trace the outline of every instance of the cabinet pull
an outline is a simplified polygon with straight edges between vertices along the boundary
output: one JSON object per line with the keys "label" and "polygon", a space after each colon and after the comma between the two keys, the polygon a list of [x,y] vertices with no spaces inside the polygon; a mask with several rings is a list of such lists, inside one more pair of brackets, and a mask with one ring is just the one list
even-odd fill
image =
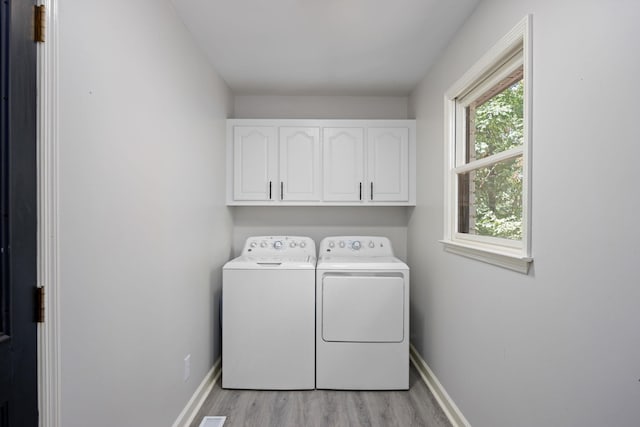
{"label": "cabinet pull", "polygon": [[359,199],[362,200],[362,182],[360,182],[359,187]]}
{"label": "cabinet pull", "polygon": [[280,189],[281,199],[282,200],[284,199],[283,186],[283,181],[281,181]]}
{"label": "cabinet pull", "polygon": [[269,181],[269,200],[272,200],[272,181]]}
{"label": "cabinet pull", "polygon": [[373,184],[374,185],[372,181],[370,185],[371,187],[371,199],[373,202],[373,193],[374,195],[373,190],[374,192],[373,188]]}

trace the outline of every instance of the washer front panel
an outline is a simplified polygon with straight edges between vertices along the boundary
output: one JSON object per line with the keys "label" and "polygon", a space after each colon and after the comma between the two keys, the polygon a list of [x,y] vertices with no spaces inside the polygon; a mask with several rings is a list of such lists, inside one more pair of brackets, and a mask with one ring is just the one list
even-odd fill
{"label": "washer front panel", "polygon": [[404,278],[398,274],[394,277],[376,276],[368,276],[332,275],[324,275],[322,281],[322,337],[324,341],[343,342],[401,342],[404,338]]}
{"label": "washer front panel", "polygon": [[222,384],[224,388],[257,389],[313,389],[315,385],[315,336],[315,274],[313,270],[223,270],[222,345]]}

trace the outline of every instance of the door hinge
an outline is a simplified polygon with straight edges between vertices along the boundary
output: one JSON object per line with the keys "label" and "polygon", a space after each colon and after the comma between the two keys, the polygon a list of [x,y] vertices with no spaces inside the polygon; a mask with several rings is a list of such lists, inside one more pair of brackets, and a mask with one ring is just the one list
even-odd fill
{"label": "door hinge", "polygon": [[46,16],[45,5],[36,5],[34,9],[34,41],[42,43],[45,42],[45,32]]}
{"label": "door hinge", "polygon": [[38,323],[44,323],[45,319],[45,287],[35,287],[35,320]]}

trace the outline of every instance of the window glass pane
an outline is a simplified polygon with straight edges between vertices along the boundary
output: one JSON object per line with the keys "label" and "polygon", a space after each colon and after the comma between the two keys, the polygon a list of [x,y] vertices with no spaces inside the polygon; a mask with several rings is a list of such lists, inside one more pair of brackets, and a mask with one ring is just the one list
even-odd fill
{"label": "window glass pane", "polygon": [[521,155],[489,166],[476,169],[470,172],[458,175],[458,232],[476,235],[504,238],[512,240],[522,240],[522,195],[523,173],[523,159]]}
{"label": "window glass pane", "polygon": [[524,91],[522,66],[520,68],[487,91],[467,107],[467,137],[466,158],[467,162],[485,157],[519,146],[523,144],[523,97]]}

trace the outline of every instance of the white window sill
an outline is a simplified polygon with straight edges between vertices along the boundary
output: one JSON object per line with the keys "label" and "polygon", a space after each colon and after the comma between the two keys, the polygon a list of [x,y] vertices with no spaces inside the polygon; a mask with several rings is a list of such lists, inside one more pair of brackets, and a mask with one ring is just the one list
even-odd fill
{"label": "white window sill", "polygon": [[444,249],[448,252],[463,256],[515,271],[525,274],[528,274],[529,267],[533,260],[531,257],[526,257],[508,250],[501,250],[481,245],[461,243],[448,240],[439,241],[444,244]]}

